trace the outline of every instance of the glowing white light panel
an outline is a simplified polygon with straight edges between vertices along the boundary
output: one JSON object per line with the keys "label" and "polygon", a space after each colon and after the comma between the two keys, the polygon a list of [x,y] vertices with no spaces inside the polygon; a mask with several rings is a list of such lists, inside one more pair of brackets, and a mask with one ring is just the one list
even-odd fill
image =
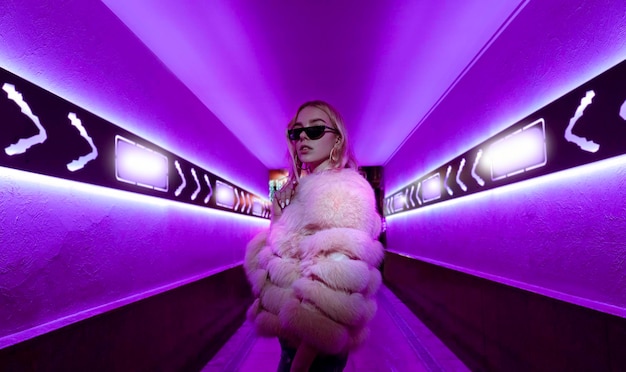
{"label": "glowing white light panel", "polygon": [[393,195],[393,203],[392,207],[394,212],[396,211],[400,211],[404,209],[406,202],[406,198],[405,194],[401,193],[400,193]]}
{"label": "glowing white light panel", "polygon": [[233,187],[218,180],[216,183],[216,204],[223,207],[227,208],[232,209],[235,203],[235,192]]}
{"label": "glowing white light panel", "polygon": [[540,167],[545,165],[547,161],[545,135],[545,120],[542,118],[509,135],[490,146],[487,152],[487,159],[491,166],[491,172],[492,180],[497,180]]}
{"label": "glowing white light panel", "polygon": [[115,139],[116,144],[115,148],[116,152],[116,178],[120,181],[129,183],[161,191],[168,191],[168,158],[159,153],[118,135]]}
{"label": "glowing white light panel", "polygon": [[422,192],[422,198],[424,203],[429,202],[441,198],[441,193],[442,189],[441,178],[438,173],[429,177],[423,181]]}

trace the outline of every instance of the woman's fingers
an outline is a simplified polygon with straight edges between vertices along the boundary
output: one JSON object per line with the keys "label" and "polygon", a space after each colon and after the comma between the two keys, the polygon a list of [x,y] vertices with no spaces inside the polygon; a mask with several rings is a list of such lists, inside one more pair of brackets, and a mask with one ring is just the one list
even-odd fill
{"label": "woman's fingers", "polygon": [[275,197],[281,209],[283,209],[288,206],[291,202],[295,193],[295,186],[291,183],[286,183],[280,190],[275,193]]}
{"label": "woman's fingers", "polygon": [[292,203],[292,201],[295,194],[295,184],[289,182],[284,185],[281,189],[275,192],[273,201],[272,202],[272,219],[275,220],[279,218],[282,214],[282,210]]}

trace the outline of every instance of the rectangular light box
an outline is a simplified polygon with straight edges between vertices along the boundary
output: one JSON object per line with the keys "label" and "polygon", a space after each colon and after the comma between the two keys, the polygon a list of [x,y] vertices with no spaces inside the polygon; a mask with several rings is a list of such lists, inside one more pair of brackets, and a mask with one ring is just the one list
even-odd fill
{"label": "rectangular light box", "polygon": [[406,201],[405,193],[401,192],[396,194],[393,197],[393,202],[392,207],[394,212],[396,212],[404,210]]}
{"label": "rectangular light box", "polygon": [[264,206],[262,202],[262,201],[257,198],[253,198],[252,210],[252,214],[256,216],[263,216],[264,210]]}
{"label": "rectangular light box", "polygon": [[218,180],[216,183],[216,204],[222,207],[233,209],[235,202],[235,196],[233,187]]}
{"label": "rectangular light box", "polygon": [[424,203],[436,200],[441,198],[442,187],[440,174],[437,173],[425,179],[422,183],[422,199]]}
{"label": "rectangular light box", "polygon": [[161,154],[118,135],[115,137],[116,171],[116,178],[120,181],[125,182],[152,189],[166,192],[168,189],[168,158]]}
{"label": "rectangular light box", "polygon": [[542,118],[509,135],[490,146],[487,152],[487,158],[491,165],[491,174],[492,180],[497,180],[540,167],[545,165],[547,161],[545,133],[545,120]]}

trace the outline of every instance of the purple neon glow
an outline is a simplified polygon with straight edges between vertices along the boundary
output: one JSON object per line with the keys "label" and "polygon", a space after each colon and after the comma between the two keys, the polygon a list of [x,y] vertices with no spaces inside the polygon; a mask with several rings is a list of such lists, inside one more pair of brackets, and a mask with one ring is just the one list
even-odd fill
{"label": "purple neon glow", "polygon": [[[71,2],[58,9],[43,9],[37,0],[25,0],[17,6],[11,2],[0,2],[2,44],[0,42],[0,65],[19,76],[193,163],[258,195],[263,195],[266,189],[267,169],[233,134],[161,61],[157,60],[152,52],[100,1]],[[45,40],[55,40],[54,46]],[[78,34],[69,30],[82,30]]]}
{"label": "purple neon glow", "polygon": [[[148,47],[270,169],[283,168],[285,164],[283,153],[276,149],[284,149],[284,127],[301,102],[317,98],[328,100],[341,111],[351,131],[357,157],[362,165],[383,164],[410,133],[467,66],[472,64],[477,53],[528,1],[520,0],[441,2],[364,2],[360,1],[276,3],[225,1],[182,3],[176,0],[154,1],[105,0],[104,2]],[[385,130],[379,131],[383,119]]]}
{"label": "purple neon glow", "polygon": [[496,142],[489,147],[484,158],[484,164],[491,167],[491,174],[492,180],[498,180],[533,169],[544,166],[547,161],[545,131],[545,122],[543,118],[532,123]]}
{"label": "purple neon glow", "polygon": [[[626,168],[623,157],[595,164],[590,168],[580,168],[450,200],[388,217],[387,241],[388,249],[554,297],[609,312],[626,316],[626,272],[623,268],[626,235],[623,191]],[[430,171],[441,166],[623,60],[626,55],[626,3],[619,1],[592,2],[575,0],[571,2],[530,2],[481,56],[463,78],[411,136],[406,139],[404,145],[385,166],[385,186],[391,195]],[[467,167],[471,165],[473,182],[478,182],[474,169],[476,159],[467,159]],[[590,172],[579,176],[575,173],[584,169]]]}
{"label": "purple neon glow", "polygon": [[[626,3],[618,0],[606,0],[601,7],[593,2],[575,0],[571,2],[562,1],[546,2],[529,2],[518,15],[473,65],[463,78],[421,125],[418,131],[406,139],[403,146],[385,166],[386,187],[391,194],[420,177],[482,142],[589,80],[623,60],[626,55],[625,23]],[[554,50],[559,50],[559,59],[554,58]],[[409,163],[403,159],[420,159]]]}
{"label": "purple neon glow", "polygon": [[[10,219],[13,223],[0,226],[3,254],[0,317],[0,348],[57,328],[200,278],[227,267],[240,264],[246,244],[251,236],[269,224],[267,220],[169,200],[7,168],[0,167],[0,190],[11,189],[12,193],[0,193],[0,219]],[[220,248],[228,245],[228,251]]]}
{"label": "purple neon glow", "polygon": [[168,191],[168,160],[166,156],[120,136],[116,136],[115,143],[115,152],[116,176],[119,181],[130,183],[149,188],[161,191]]}
{"label": "purple neon glow", "polygon": [[438,173],[429,177],[422,182],[422,201],[425,203],[435,200],[440,199],[442,190],[441,178]]}
{"label": "purple neon glow", "polygon": [[[450,200],[387,217],[387,239],[392,250],[447,266],[549,296],[626,317],[626,272],[620,269],[626,240],[624,205],[624,195],[615,191],[626,188],[626,156],[621,156]],[[416,243],[413,235],[420,232],[420,241]],[[571,274],[582,272],[588,275]]]}
{"label": "purple neon glow", "polygon": [[[133,202],[144,204],[149,208],[163,208],[165,209],[174,207],[183,209],[187,208],[189,212],[193,212],[204,211],[212,217],[237,220],[243,223],[254,223],[257,219],[249,216],[227,212],[216,209],[197,206],[192,204],[182,203],[172,200],[155,197],[91,184],[78,182],[9,168],[0,167],[0,177],[6,177],[6,180],[11,180],[20,183],[30,184],[35,183],[40,184],[44,188],[61,192],[65,192],[71,195],[75,193],[90,195],[93,197],[100,198],[104,201],[111,199],[116,201]],[[259,199],[259,202],[262,206],[267,201]],[[267,224],[270,221],[264,221],[261,225]]]}
{"label": "purple neon glow", "polygon": [[[43,7],[40,1],[0,2],[0,64],[7,69],[100,116],[256,194],[265,195],[268,164],[284,167],[283,126],[301,101],[320,97],[336,105],[346,118],[362,165],[383,165],[385,158],[385,188],[390,195],[622,60],[626,54],[626,4],[622,0],[588,1],[469,1],[460,6],[454,2],[284,2],[278,9],[263,2],[161,2],[65,1],[62,7]],[[246,241],[266,221],[179,203],[152,204],[152,198],[98,196],[73,190],[1,176],[0,206],[1,231],[3,244],[0,295],[0,320],[0,337],[77,314],[241,262]],[[441,203],[393,217],[387,236],[389,246],[421,257],[551,291],[574,294],[581,299],[625,308],[623,253],[624,231],[623,166],[609,171],[546,186],[518,189],[513,187]],[[196,3],[217,5],[209,11],[189,8]],[[321,27],[303,26],[304,20],[318,19]]]}

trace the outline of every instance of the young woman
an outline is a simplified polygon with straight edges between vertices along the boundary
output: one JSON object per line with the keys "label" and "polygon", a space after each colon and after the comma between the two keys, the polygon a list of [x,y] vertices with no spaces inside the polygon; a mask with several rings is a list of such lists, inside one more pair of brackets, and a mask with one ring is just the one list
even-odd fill
{"label": "young woman", "polygon": [[256,299],[247,313],[261,336],[278,337],[282,350],[281,360],[278,371],[342,371],[346,364],[349,351],[356,347],[368,336],[367,324],[376,312],[375,294],[381,284],[381,275],[377,268],[383,257],[383,247],[376,239],[380,233],[381,221],[376,211],[374,193],[367,181],[358,173],[343,121],[333,106],[321,101],[311,101],[301,106],[287,127],[287,142],[293,165],[289,182],[275,195],[270,229],[259,234],[248,244],[244,266]]}

